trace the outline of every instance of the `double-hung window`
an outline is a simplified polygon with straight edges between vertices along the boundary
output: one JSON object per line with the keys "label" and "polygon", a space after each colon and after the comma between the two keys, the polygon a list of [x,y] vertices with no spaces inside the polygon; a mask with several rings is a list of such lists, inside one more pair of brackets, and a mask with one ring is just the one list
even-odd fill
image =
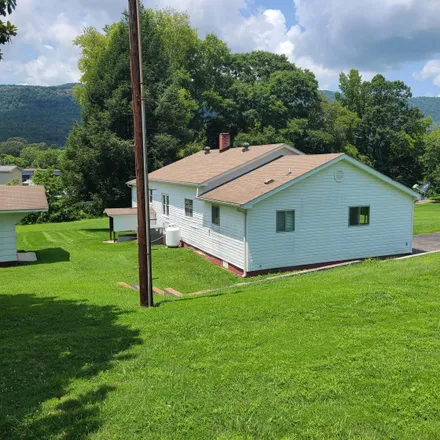
{"label": "double-hung window", "polygon": [[189,217],[193,217],[193,200],[191,199],[185,199],[185,216]]}
{"label": "double-hung window", "polygon": [[370,223],[370,207],[368,206],[360,206],[358,207],[350,207],[349,210],[349,226],[362,226],[369,225]]}
{"label": "double-hung window", "polygon": [[290,232],[295,231],[295,211],[293,210],[290,210],[286,211],[277,211],[276,216],[276,232]]}
{"label": "double-hung window", "polygon": [[213,205],[212,208],[212,224],[219,226],[220,226],[220,207],[218,206]]}
{"label": "double-hung window", "polygon": [[163,193],[162,196],[162,211],[163,215],[168,216],[169,216],[169,195],[165,193]]}

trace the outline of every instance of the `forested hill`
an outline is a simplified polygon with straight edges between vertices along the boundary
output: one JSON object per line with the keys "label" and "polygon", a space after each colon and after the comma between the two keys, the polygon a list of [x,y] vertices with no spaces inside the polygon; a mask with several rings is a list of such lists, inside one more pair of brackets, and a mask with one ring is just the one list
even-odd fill
{"label": "forested hill", "polygon": [[[418,107],[426,117],[431,117],[433,121],[434,125],[440,125],[440,97],[414,97],[409,99],[410,105]],[[325,90],[320,90],[320,93],[324,95],[327,99],[327,100],[331,102],[335,101],[335,95],[333,91]]]}
{"label": "forested hill", "polygon": [[52,87],[5,85],[0,85],[0,142],[13,137],[25,138],[31,143],[38,143],[43,142],[49,145],[64,146],[68,135],[73,125],[74,120],[80,120],[80,107],[74,100],[72,94],[73,84]]}
{"label": "forested hill", "polygon": [[[34,86],[0,85],[0,142],[13,137],[19,137],[27,139],[31,143],[43,142],[49,145],[55,144],[59,147],[63,147],[75,120],[80,120],[80,107],[74,100],[72,94],[73,84],[65,84],[65,85],[49,87]],[[415,97],[410,99],[410,104],[419,107],[422,112],[433,119],[435,125],[440,125],[440,98],[434,97]],[[319,91],[331,102],[335,100],[334,92],[326,90]]]}
{"label": "forested hill", "polygon": [[432,118],[434,125],[440,125],[440,97],[414,97],[409,99],[410,106],[417,106],[428,118],[428,116]]}

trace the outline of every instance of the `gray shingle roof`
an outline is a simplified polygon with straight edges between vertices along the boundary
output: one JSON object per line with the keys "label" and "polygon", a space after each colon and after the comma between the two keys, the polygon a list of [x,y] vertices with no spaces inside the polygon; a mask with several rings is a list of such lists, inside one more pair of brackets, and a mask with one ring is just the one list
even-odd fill
{"label": "gray shingle roof", "polygon": [[32,211],[39,212],[48,210],[48,203],[46,197],[44,186],[12,186],[0,185],[0,212],[15,212],[19,211],[23,212]]}
{"label": "gray shingle roof", "polygon": [[7,173],[11,172],[19,167],[15,166],[8,166],[0,165],[0,173]]}

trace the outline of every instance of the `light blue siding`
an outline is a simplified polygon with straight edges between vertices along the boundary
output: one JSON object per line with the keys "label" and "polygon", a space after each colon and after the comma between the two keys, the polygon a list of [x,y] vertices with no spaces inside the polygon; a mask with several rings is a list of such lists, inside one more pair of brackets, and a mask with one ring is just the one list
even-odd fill
{"label": "light blue siding", "polygon": [[[174,184],[152,182],[150,187],[155,189],[153,193],[153,206],[157,215],[157,226],[166,227],[171,223],[176,224],[181,230],[182,240],[199,249],[239,268],[244,269],[244,214],[232,206],[220,205],[220,226],[211,225],[211,204],[197,198],[197,187]],[[162,204],[162,193],[169,193],[169,202],[170,212],[169,216],[163,215]],[[185,216],[184,199],[193,199],[193,217]]]}
{"label": "light blue siding", "polygon": [[[256,204],[248,211],[248,251],[249,271],[254,271],[360,258],[410,253],[412,249],[412,234],[414,199],[401,191],[348,163],[341,161]],[[370,226],[348,227],[349,206],[370,206]],[[295,210],[296,223],[294,232],[276,233],[276,210]],[[338,183],[334,177],[337,171],[344,171],[344,180]]]}
{"label": "light blue siding", "polygon": [[19,222],[24,218],[25,214],[10,214],[0,213],[0,263],[6,263],[13,262],[17,261],[16,236],[15,225]]}

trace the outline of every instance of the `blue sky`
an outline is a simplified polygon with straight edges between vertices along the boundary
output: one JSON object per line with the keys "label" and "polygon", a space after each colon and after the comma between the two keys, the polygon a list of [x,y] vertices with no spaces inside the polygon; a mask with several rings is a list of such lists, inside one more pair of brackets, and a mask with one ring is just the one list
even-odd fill
{"label": "blue sky", "polygon": [[[208,32],[214,32],[227,42],[234,52],[260,49],[285,54],[293,62],[314,72],[322,88],[337,90],[339,72],[355,68],[359,69],[366,80],[378,73],[383,73],[388,79],[399,79],[411,86],[414,96],[440,96],[440,0],[143,0],[147,7],[169,7],[188,12],[201,37]],[[0,65],[0,83],[51,85],[77,81],[80,75],[77,66],[79,51],[71,42],[87,26],[101,27],[119,19],[128,0],[77,0],[70,2],[55,0],[19,0],[17,9],[10,18],[19,28],[19,34],[11,45],[4,48],[4,60]]]}

